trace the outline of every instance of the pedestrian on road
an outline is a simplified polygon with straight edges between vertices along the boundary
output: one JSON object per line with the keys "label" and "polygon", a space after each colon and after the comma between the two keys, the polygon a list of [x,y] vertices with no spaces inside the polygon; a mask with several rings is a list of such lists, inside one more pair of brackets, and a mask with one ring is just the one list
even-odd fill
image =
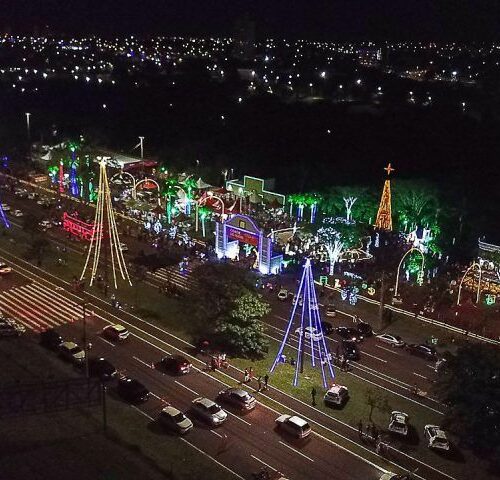
{"label": "pedestrian on road", "polygon": [[379,436],[380,436],[377,428],[375,424],[372,424],[372,429],[371,427],[372,435],[376,440]]}
{"label": "pedestrian on road", "polygon": [[250,367],[249,370],[249,381],[253,380],[254,376],[254,374],[253,367]]}
{"label": "pedestrian on road", "polygon": [[313,386],[311,392],[312,402],[312,406],[316,406],[316,395],[317,393],[314,387]]}
{"label": "pedestrian on road", "polygon": [[264,377],[264,390],[267,390],[268,388],[269,377],[267,373],[266,374]]}
{"label": "pedestrian on road", "polygon": [[214,371],[215,372],[217,368],[216,361],[214,356],[212,356],[211,359],[211,365],[212,371]]}
{"label": "pedestrian on road", "polygon": [[363,424],[361,419],[358,424],[358,433],[360,440],[363,438]]}
{"label": "pedestrian on road", "polygon": [[258,381],[258,391],[259,393],[262,389],[262,378],[259,374],[257,381]]}
{"label": "pedestrian on road", "polygon": [[244,372],[244,376],[243,383],[248,383],[250,381],[250,377],[249,372],[247,368],[245,368]]}

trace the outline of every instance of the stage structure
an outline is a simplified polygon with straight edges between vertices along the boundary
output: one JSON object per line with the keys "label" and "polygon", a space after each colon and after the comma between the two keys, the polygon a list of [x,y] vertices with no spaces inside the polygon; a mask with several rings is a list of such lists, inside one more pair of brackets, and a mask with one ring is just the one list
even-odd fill
{"label": "stage structure", "polygon": [[[322,328],[321,320],[310,259],[306,259],[302,276],[299,287],[294,299],[290,317],[282,342],[270,371],[273,372],[282,360],[283,352],[291,334],[295,332],[294,327],[299,329],[300,334],[298,346],[293,385],[297,386],[299,382],[299,373],[303,373],[306,350],[310,350],[311,363],[312,367],[320,366],[323,380],[323,386],[327,388],[330,380],[334,381],[335,375],[330,354]],[[302,306],[300,303],[299,299],[302,299]]]}
{"label": "stage structure", "polygon": [[95,228],[93,223],[87,223],[82,220],[78,218],[77,214],[69,214],[65,211],[63,214],[63,229],[70,234],[86,241],[90,241],[95,234]]}
{"label": "stage structure", "polygon": [[235,259],[239,257],[239,242],[253,247],[257,257],[255,268],[259,270],[262,274],[276,274],[280,272],[283,256],[281,255],[273,255],[273,240],[264,233],[250,217],[238,214],[225,221],[216,223],[216,253],[219,258],[228,258]]}
{"label": "stage structure", "polygon": [[[92,256],[92,265],[91,272],[90,285],[91,287],[97,275],[101,258],[101,247],[104,247],[104,276],[106,281],[108,262],[107,252],[109,246],[111,267],[113,276],[113,285],[117,289],[117,274],[119,273],[122,279],[127,281],[132,286],[122,250],[112,204],[110,191],[106,168],[106,160],[100,160],[100,168],[99,181],[94,228],[90,243],[86,260],[80,279],[83,280]],[[109,245],[106,243],[109,239]],[[104,246],[102,241],[104,238]]]}
{"label": "stage structure", "polygon": [[374,226],[379,229],[383,230],[392,231],[392,202],[391,191],[390,174],[396,169],[393,169],[390,162],[387,167],[383,169],[387,171],[387,178],[385,181],[378,211],[375,224]]}

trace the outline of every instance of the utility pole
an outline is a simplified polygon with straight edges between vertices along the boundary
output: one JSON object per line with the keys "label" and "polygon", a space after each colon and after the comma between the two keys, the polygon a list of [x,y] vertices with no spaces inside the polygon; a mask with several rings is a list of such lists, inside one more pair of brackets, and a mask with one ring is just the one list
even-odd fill
{"label": "utility pole", "polygon": [[384,324],[384,311],[385,289],[385,271],[382,271],[381,280],[380,296],[379,311],[379,327],[380,331],[383,328]]}

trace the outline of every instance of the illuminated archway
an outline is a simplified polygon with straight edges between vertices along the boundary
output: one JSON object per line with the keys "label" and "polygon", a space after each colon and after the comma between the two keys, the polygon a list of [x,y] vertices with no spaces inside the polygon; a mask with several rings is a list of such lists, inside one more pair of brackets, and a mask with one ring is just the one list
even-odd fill
{"label": "illuminated archway", "polygon": [[475,262],[469,267],[468,267],[463,276],[459,285],[457,301],[457,305],[460,305],[461,294],[463,283],[466,277],[470,271],[477,267],[479,271],[479,276],[476,297],[476,303],[478,303],[480,298],[480,289],[482,277],[482,269],[480,263]]}
{"label": "illuminated archway", "polygon": [[415,251],[419,253],[421,257],[422,261],[421,266],[419,273],[419,277],[423,279],[425,260],[423,254],[418,248],[412,247],[403,255],[399,263],[397,270],[396,280],[395,287],[394,296],[396,297],[398,293],[399,275],[399,271],[400,273],[401,266],[405,258],[413,251]]}
{"label": "illuminated archway", "polygon": [[136,180],[134,176],[128,172],[125,171],[121,171],[113,175],[110,179],[110,183],[114,183],[115,178],[119,178],[123,176],[124,175],[128,175],[132,180],[132,197],[135,201],[136,199]]}
{"label": "illuminated archway", "polygon": [[136,198],[137,192],[137,188],[141,185],[145,185],[149,183],[153,183],[156,187],[158,192],[158,204],[159,206],[161,202],[160,197],[160,187],[158,183],[153,179],[147,178],[147,177],[135,184],[134,191],[134,199]]}
{"label": "illuminated archway", "polygon": [[196,203],[195,229],[196,232],[200,231],[199,230],[199,207],[205,205],[208,199],[214,199],[218,201],[221,205],[221,215],[222,219],[224,219],[225,211],[225,206],[224,202],[221,197],[218,196],[213,194],[213,192],[207,192],[207,195],[200,198]]}

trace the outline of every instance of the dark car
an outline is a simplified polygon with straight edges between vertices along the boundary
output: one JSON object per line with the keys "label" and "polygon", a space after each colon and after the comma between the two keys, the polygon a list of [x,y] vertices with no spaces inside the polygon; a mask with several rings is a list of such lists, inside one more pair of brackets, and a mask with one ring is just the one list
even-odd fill
{"label": "dark car", "polygon": [[326,335],[330,335],[331,334],[334,332],[334,328],[332,324],[328,322],[322,321],[321,324],[323,333]]}
{"label": "dark car", "polygon": [[49,329],[44,331],[40,335],[40,344],[45,347],[53,350],[57,350],[59,346],[63,343],[63,339],[59,333],[53,329]]}
{"label": "dark car", "polygon": [[246,391],[242,389],[238,388],[227,388],[227,389],[220,391],[218,395],[218,400],[225,403],[229,404],[243,411],[249,411],[256,407],[256,402],[255,398]]}
{"label": "dark car", "polygon": [[359,360],[360,356],[359,350],[354,340],[342,340],[342,348],[345,359],[346,358],[350,360],[355,360],[355,361]]}
{"label": "dark car", "polygon": [[437,360],[437,354],[434,348],[423,344],[407,344],[406,349],[410,354],[422,357],[428,360]]}
{"label": "dark car", "polygon": [[192,367],[192,365],[186,358],[181,355],[172,355],[162,358],[160,363],[163,368],[168,371],[172,373],[177,375],[181,375],[189,373]]}
{"label": "dark car", "polygon": [[360,334],[364,337],[369,337],[373,335],[373,331],[371,325],[363,321],[359,321],[357,325],[357,329]]}
{"label": "dark car", "polygon": [[117,373],[116,369],[109,361],[104,358],[100,357],[101,358],[89,358],[89,375],[91,376],[98,377],[102,380],[110,380],[115,377],[116,377]]}
{"label": "dark car", "polygon": [[131,403],[139,403],[147,401],[149,397],[149,392],[146,387],[136,380],[128,377],[121,377],[118,383],[118,394],[127,401]]}
{"label": "dark car", "polygon": [[363,335],[360,334],[358,330],[350,327],[346,327],[342,326],[336,328],[335,331],[338,335],[344,339],[353,341],[360,342],[363,340]]}

